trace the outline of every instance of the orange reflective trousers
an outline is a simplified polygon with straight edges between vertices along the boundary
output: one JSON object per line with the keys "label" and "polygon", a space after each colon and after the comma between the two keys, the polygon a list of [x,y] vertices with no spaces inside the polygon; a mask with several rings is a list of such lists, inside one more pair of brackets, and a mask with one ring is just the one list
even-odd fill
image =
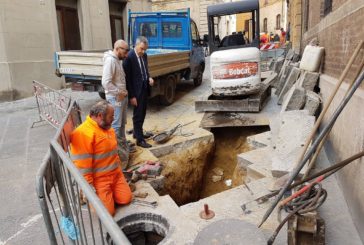
{"label": "orange reflective trousers", "polygon": [[121,170],[119,157],[117,151],[117,142],[115,132],[112,128],[106,130],[99,127],[97,123],[93,119],[88,116],[84,122],[72,132],[70,141],[71,155],[73,161],[88,183],[94,186],[97,194],[112,216],[115,212],[114,202],[121,204],[126,204],[130,202],[132,198],[132,194]]}
{"label": "orange reflective trousers", "polygon": [[127,204],[131,202],[132,198],[132,194],[129,186],[124,177],[123,172],[119,172],[114,174],[105,176],[99,177],[94,181],[94,186],[97,194],[100,199],[108,210],[111,215],[115,215],[115,203],[120,204]]}

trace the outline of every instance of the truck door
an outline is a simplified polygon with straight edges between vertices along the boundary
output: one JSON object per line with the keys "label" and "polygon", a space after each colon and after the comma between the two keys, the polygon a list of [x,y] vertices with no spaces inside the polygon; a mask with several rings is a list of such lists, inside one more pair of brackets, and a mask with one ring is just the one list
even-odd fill
{"label": "truck door", "polygon": [[205,67],[204,54],[203,45],[202,47],[201,42],[198,30],[195,22],[191,20],[191,34],[192,46],[190,62],[191,70],[191,78],[195,78],[200,75],[199,73],[203,72]]}

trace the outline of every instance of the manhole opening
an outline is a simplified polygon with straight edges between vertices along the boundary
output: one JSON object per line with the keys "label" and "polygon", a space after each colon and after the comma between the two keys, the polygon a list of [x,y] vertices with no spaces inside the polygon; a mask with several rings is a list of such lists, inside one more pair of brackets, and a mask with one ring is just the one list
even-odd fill
{"label": "manhole opening", "polygon": [[[168,221],[160,215],[151,213],[136,213],[123,218],[117,222],[119,226],[129,240],[133,245],[155,245],[160,243],[168,234],[170,226]],[[112,241],[108,244],[114,244]]]}

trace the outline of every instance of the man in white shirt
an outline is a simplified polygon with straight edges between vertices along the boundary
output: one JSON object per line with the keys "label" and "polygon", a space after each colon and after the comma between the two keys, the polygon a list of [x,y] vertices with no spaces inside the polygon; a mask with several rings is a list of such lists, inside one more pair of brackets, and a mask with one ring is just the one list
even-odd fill
{"label": "man in white shirt", "polygon": [[[123,67],[122,62],[127,56],[129,49],[128,44],[123,40],[117,40],[114,45],[114,49],[112,51],[110,50],[104,53],[104,60],[102,80],[102,85],[105,91],[106,96],[106,100],[111,103],[114,108],[114,119],[112,123],[112,126],[114,129],[122,148],[128,153],[129,149],[128,145],[126,141],[125,128],[127,117],[128,93],[127,94],[125,74]],[[124,156],[122,160],[127,161]]]}

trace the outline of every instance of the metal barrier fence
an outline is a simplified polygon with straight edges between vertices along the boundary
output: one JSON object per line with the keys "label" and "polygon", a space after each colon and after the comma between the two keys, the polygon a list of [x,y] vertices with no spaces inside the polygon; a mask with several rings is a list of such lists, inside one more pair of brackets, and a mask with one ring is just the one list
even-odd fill
{"label": "metal barrier fence", "polygon": [[[131,244],[128,240],[117,224],[99,199],[96,194],[80,173],[71,160],[69,150],[70,134],[81,122],[81,118],[78,105],[75,101],[72,101],[67,111],[66,116],[60,124],[56,134],[50,145],[50,149],[47,154],[37,174],[36,181],[36,185],[38,198],[48,234],[49,239],[51,244],[124,244]],[[82,204],[81,196],[84,196],[86,204]]]}
{"label": "metal barrier fence", "polygon": [[44,121],[46,121],[55,128],[59,128],[63,118],[65,118],[66,114],[71,102],[71,97],[65,95],[60,92],[50,88],[42,83],[33,80],[33,84],[34,94],[36,99],[39,115],[39,120],[33,123],[32,127],[37,123]]}
{"label": "metal barrier fence", "polygon": [[277,48],[279,49],[274,48],[276,49],[261,50],[261,72],[270,70],[270,67],[271,61],[276,60],[277,60],[278,57],[284,57],[284,56],[286,53],[286,49],[284,48]]}

